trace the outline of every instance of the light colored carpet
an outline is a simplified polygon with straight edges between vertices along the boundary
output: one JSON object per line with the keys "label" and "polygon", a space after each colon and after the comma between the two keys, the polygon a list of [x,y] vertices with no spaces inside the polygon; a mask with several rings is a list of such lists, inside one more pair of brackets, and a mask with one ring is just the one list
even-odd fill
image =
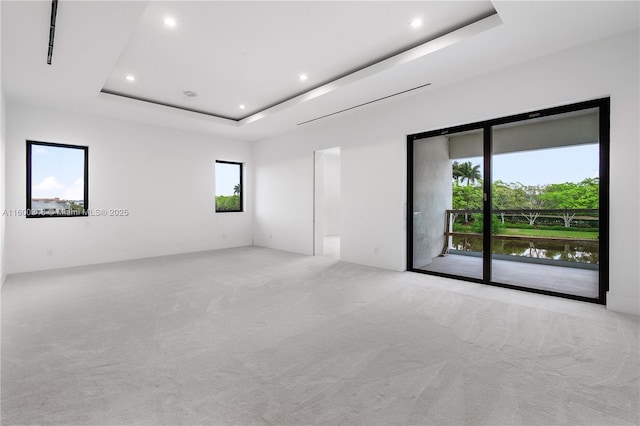
{"label": "light colored carpet", "polygon": [[2,424],[83,424],[189,425],[204,424],[478,424],[482,425],[639,424],[639,349],[638,318],[606,311],[602,306],[410,273],[401,273],[252,247],[10,276],[2,291]]}
{"label": "light colored carpet", "polygon": [[324,249],[323,255],[336,260],[340,260],[340,236],[325,236],[323,245]]}

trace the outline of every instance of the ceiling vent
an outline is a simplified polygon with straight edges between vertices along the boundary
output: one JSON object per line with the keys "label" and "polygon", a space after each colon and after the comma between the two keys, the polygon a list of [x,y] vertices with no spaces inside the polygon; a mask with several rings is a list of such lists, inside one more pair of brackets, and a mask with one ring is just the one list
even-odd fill
{"label": "ceiling vent", "polygon": [[53,52],[55,31],[56,23],[57,12],[58,0],[52,0],[50,21],[49,38],[48,50],[47,59],[47,64],[52,65],[52,56]]}
{"label": "ceiling vent", "polygon": [[325,115],[309,120],[296,124],[298,125],[302,125],[325,118],[345,112],[351,110],[374,103],[383,100],[399,95],[423,88],[431,85],[431,83],[428,83],[418,86],[402,91],[386,96],[379,98],[360,104]]}

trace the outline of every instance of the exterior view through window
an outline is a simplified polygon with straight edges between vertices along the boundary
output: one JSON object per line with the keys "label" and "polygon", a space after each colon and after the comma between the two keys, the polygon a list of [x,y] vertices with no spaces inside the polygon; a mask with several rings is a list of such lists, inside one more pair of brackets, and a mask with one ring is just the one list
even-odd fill
{"label": "exterior view through window", "polygon": [[27,212],[27,217],[53,217],[86,216],[88,207],[88,192],[87,188],[88,168],[88,147],[44,142],[27,141],[27,198],[26,202]]}
{"label": "exterior view through window", "polygon": [[409,136],[409,203],[412,208],[408,236],[409,270],[444,276],[465,278],[473,281],[603,303],[608,285],[607,245],[608,225],[608,100],[604,99],[415,135]]}
{"label": "exterior view through window", "polygon": [[216,189],[215,198],[216,212],[243,212],[242,163],[223,161],[216,161],[215,170],[215,181]]}

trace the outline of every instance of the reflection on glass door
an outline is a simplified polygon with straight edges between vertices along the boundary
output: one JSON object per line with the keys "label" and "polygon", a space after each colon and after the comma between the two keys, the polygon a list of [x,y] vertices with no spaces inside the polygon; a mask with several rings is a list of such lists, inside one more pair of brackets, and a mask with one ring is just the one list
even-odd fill
{"label": "reflection on glass door", "polygon": [[482,169],[483,137],[483,129],[475,129],[468,131],[431,137],[415,141],[413,147],[413,268],[440,274],[461,276],[479,280],[483,278],[483,173]]}
{"label": "reflection on glass door", "polygon": [[599,112],[596,108],[496,126],[492,130],[492,177],[492,281],[500,283],[597,299],[599,292],[599,125]]}

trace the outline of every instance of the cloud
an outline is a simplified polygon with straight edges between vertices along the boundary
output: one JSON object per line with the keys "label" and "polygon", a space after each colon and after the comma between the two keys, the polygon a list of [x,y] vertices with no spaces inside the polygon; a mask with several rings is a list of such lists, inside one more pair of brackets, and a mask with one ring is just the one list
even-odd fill
{"label": "cloud", "polygon": [[47,152],[46,148],[37,145],[33,145],[32,148],[32,152],[39,155],[43,155],[43,154],[47,153]]}
{"label": "cloud", "polygon": [[64,197],[67,200],[84,200],[84,182],[82,176],[74,181],[72,185],[65,188]]}
{"label": "cloud", "polygon": [[57,196],[61,193],[60,189],[65,188],[57,180],[54,176],[50,176],[43,179],[39,184],[33,185],[32,190],[32,196],[35,198],[46,198]]}
{"label": "cloud", "polygon": [[82,177],[75,180],[72,184],[68,185],[63,184],[58,181],[55,176],[50,176],[45,178],[40,182],[32,186],[32,198],[53,198],[57,197],[66,200],[82,200],[84,197],[84,182]]}

